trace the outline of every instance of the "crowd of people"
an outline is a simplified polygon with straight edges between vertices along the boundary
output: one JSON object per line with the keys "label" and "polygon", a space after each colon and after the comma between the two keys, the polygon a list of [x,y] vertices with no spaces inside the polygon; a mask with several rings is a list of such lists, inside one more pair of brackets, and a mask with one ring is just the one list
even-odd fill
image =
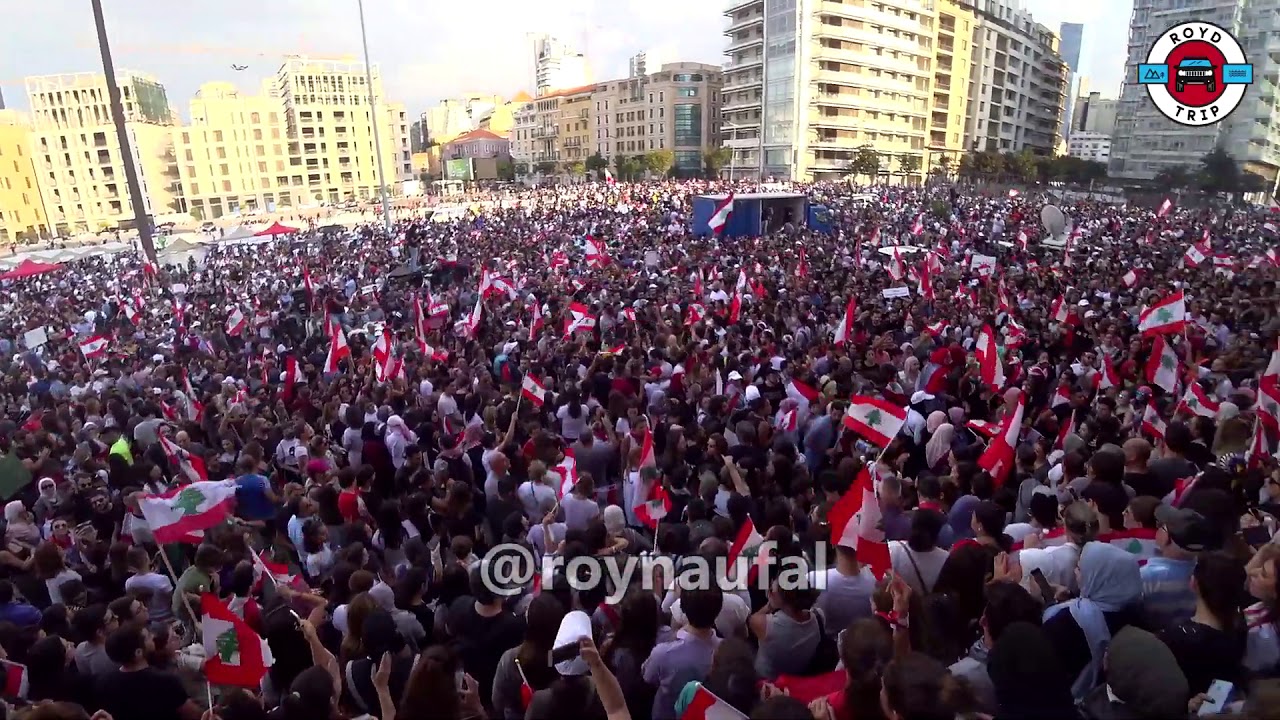
{"label": "crowd of people", "polygon": [[[1071,224],[1054,238],[1039,223],[1047,195],[927,188],[796,185],[830,220],[822,231],[796,221],[762,237],[692,232],[693,197],[757,190],[750,183],[670,182],[580,184],[521,191],[459,219],[293,233],[253,247],[212,245],[185,265],[158,266],[139,252],[80,260],[0,287],[0,495],[5,496],[0,563],[0,656],[7,716],[44,720],[604,719],[894,720],[1229,717],[1280,718],[1280,540],[1275,540],[1280,499],[1280,323],[1274,214],[1205,197],[1201,206],[1147,208],[1058,199]],[[546,571],[513,588],[489,581],[497,548],[525,547],[535,562],[589,558],[616,564],[643,557],[720,561],[772,557],[735,585],[642,573],[623,588]],[[810,569],[797,580],[775,570],[784,558]],[[202,501],[217,487],[235,498],[212,509]]]}

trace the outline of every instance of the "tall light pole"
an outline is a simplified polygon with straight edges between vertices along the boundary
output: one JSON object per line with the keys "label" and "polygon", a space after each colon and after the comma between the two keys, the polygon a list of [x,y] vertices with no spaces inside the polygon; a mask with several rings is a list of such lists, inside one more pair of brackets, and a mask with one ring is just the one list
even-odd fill
{"label": "tall light pole", "polygon": [[368,99],[372,121],[373,135],[377,165],[377,176],[380,188],[381,203],[385,227],[389,234],[392,229],[392,224],[389,206],[388,191],[384,176],[384,159],[381,153],[380,143],[379,122],[374,91],[371,66],[363,5],[363,0],[357,0],[359,10],[361,31],[368,92]]}
{"label": "tall light pole", "polygon": [[97,36],[110,105],[132,208],[141,246],[149,262],[156,263],[156,254],[152,238],[152,224],[147,212],[129,140],[120,89],[117,84],[114,66],[108,40],[101,0],[91,0]]}

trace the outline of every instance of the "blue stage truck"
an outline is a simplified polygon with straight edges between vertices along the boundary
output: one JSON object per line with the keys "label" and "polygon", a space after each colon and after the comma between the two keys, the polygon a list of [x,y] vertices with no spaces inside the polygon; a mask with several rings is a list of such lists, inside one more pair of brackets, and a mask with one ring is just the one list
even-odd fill
{"label": "blue stage truck", "polygon": [[[807,227],[811,222],[807,195],[796,193],[774,192],[765,193],[735,194],[731,213],[725,226],[718,235],[722,237],[752,237],[779,231],[789,223],[795,227]],[[708,223],[717,207],[728,195],[722,194],[694,196],[692,203],[691,230],[695,236],[705,236],[712,233]]]}

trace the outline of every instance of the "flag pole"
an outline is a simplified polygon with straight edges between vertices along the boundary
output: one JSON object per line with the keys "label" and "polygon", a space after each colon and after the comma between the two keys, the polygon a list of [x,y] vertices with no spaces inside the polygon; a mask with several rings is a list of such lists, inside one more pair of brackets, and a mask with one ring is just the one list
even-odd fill
{"label": "flag pole", "polygon": [[[175,591],[180,593],[183,604],[187,610],[191,619],[193,632],[192,639],[194,639],[194,630],[198,621],[196,615],[186,592],[181,590],[179,580],[165,549],[164,545],[160,545],[160,553],[162,560],[171,576],[174,582]],[[208,590],[212,591],[212,587]]]}

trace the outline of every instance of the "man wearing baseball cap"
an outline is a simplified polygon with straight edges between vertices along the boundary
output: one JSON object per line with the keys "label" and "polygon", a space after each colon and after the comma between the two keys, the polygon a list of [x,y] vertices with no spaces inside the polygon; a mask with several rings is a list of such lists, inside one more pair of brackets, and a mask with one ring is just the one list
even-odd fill
{"label": "man wearing baseball cap", "polygon": [[1162,504],[1156,508],[1155,515],[1157,526],[1156,543],[1160,554],[1140,569],[1144,588],[1144,610],[1153,628],[1163,629],[1190,618],[1194,613],[1196,605],[1195,595],[1190,585],[1197,554],[1220,549],[1222,534],[1209,519],[1195,511]]}

